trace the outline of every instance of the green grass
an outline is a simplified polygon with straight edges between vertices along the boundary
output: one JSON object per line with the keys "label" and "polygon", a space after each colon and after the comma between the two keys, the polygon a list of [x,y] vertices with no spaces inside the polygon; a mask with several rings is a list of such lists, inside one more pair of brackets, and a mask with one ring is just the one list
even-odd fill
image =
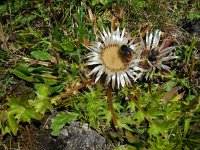
{"label": "green grass", "polygon": [[[200,61],[197,58],[199,54],[199,39],[194,37],[191,33],[187,39],[188,34],[179,25],[199,18],[200,3],[196,0],[192,1],[187,0],[179,1],[170,0],[166,2],[155,0],[132,0],[128,1],[122,0],[111,1],[105,0],[94,0],[90,2],[73,1],[69,3],[62,0],[33,1],[19,0],[10,1],[6,0],[0,3],[0,118],[1,144],[8,145],[8,139],[11,139],[13,147],[17,148],[13,138],[20,138],[19,132],[25,126],[24,122],[31,124],[36,120],[40,121],[45,118],[51,115],[50,111],[55,109],[57,115],[52,120],[51,130],[53,135],[58,135],[61,128],[66,124],[76,120],[86,123],[105,137],[109,143],[113,143],[116,149],[122,150],[127,149],[194,149],[200,147],[199,125],[200,119],[199,86],[196,79],[198,78]],[[118,91],[113,91],[113,104],[118,123],[118,130],[114,129],[106,95],[106,88],[100,84],[96,84],[85,87],[79,92],[66,97],[62,97],[64,93],[72,88],[68,85],[86,81],[85,76],[89,71],[85,64],[85,56],[88,51],[84,45],[84,39],[94,41],[98,32],[103,27],[110,28],[113,24],[121,29],[125,28],[132,35],[137,35],[139,31],[143,31],[147,26],[174,34],[178,37],[173,44],[177,46],[175,53],[180,56],[179,60],[174,61],[171,65],[173,69],[171,74],[167,75],[157,74],[155,75],[158,80],[151,80],[151,92],[147,83],[138,81],[135,85],[140,94],[139,100],[131,100],[127,99],[127,92],[135,96],[134,90],[130,88],[124,88]],[[178,88],[180,89],[174,93],[172,92]]]}

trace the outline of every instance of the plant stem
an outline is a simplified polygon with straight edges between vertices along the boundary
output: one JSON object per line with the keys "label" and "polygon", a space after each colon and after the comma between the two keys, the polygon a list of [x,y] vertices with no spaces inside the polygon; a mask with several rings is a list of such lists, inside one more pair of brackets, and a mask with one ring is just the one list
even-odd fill
{"label": "plant stem", "polygon": [[108,103],[109,107],[109,108],[111,112],[113,123],[116,129],[118,127],[117,124],[117,120],[115,112],[113,107],[112,98],[112,91],[109,87],[107,90]]}
{"label": "plant stem", "polygon": [[138,90],[134,84],[133,83],[132,89],[133,87],[134,93],[137,99],[141,98],[140,97],[140,94]]}

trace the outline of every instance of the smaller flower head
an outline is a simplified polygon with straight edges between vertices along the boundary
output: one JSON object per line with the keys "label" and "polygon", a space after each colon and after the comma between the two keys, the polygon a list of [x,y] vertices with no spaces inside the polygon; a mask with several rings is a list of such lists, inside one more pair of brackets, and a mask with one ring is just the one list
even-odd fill
{"label": "smaller flower head", "polygon": [[146,33],[146,40],[143,40],[141,37],[141,50],[138,58],[142,60],[139,62],[139,66],[145,70],[146,74],[146,79],[150,77],[155,71],[157,69],[161,70],[162,69],[167,70],[169,73],[170,71],[170,67],[164,64],[166,62],[170,60],[178,58],[178,56],[172,55],[171,51],[175,49],[175,47],[173,46],[169,47],[169,46],[174,39],[175,37],[174,35],[171,39],[167,39],[161,40],[162,31],[156,30],[153,35],[152,31],[149,35],[149,32]]}
{"label": "smaller flower head", "polygon": [[108,29],[107,32],[103,28],[103,33],[100,33],[100,41],[93,42],[91,45],[87,46],[87,47],[90,51],[87,56],[88,60],[86,64],[87,65],[93,68],[89,75],[91,75],[95,78],[95,82],[100,81],[98,80],[102,81],[105,85],[111,86],[110,85],[114,88],[118,88],[131,85],[131,82],[136,80],[141,77],[142,73],[143,70],[141,68],[137,67],[136,63],[133,63],[135,59],[132,55],[136,49],[138,44],[133,44],[133,40],[131,40],[127,37],[125,35],[125,28],[121,33],[119,29],[119,28],[115,31],[111,31],[111,33]]}

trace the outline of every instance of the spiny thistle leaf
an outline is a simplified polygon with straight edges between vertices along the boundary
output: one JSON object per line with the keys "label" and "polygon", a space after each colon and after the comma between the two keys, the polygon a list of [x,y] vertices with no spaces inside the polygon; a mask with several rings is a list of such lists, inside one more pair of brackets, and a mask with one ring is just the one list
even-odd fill
{"label": "spiny thistle leaf", "polygon": [[8,125],[11,132],[15,135],[17,134],[18,128],[18,124],[16,120],[13,115],[8,115]]}
{"label": "spiny thistle leaf", "polygon": [[49,91],[48,86],[41,84],[36,84],[35,86],[36,92],[38,99],[45,99],[48,95],[48,89]]}
{"label": "spiny thistle leaf", "polygon": [[149,135],[151,136],[155,136],[155,137],[160,133],[159,128],[157,125],[153,124],[151,124],[149,129],[148,130]]}
{"label": "spiny thistle leaf", "polygon": [[27,101],[29,102],[29,105],[33,106],[36,112],[38,112],[42,114],[43,114],[47,111],[45,110],[49,110],[53,109],[53,105],[51,103],[51,99],[48,97],[49,93],[49,86],[42,84],[36,84],[35,86],[36,90],[37,98],[38,99],[32,100]]}
{"label": "spiny thistle leaf", "polygon": [[140,111],[136,112],[134,115],[134,119],[137,119],[138,123],[142,123],[140,122],[144,121],[145,118],[143,113]]}
{"label": "spiny thistle leaf", "polygon": [[51,128],[52,130],[52,135],[57,136],[58,136],[61,130],[66,123],[69,123],[76,120],[78,116],[78,114],[73,112],[61,112],[61,113],[55,116],[52,120]]}
{"label": "spiny thistle leaf", "polygon": [[[34,110],[36,109],[30,108],[27,104],[26,107],[24,101],[16,98],[7,98],[8,102],[10,108],[7,109],[7,113],[6,118],[7,116],[6,120],[8,121],[8,129],[15,135],[17,134],[18,128],[18,124],[21,122],[26,122],[30,123],[31,119],[33,119],[40,120],[42,117],[39,113]],[[6,128],[5,126],[4,131]],[[9,130],[5,131],[8,132],[8,131]]]}
{"label": "spiny thistle leaf", "polygon": [[118,119],[117,122],[119,128],[122,129],[123,128],[130,131],[133,131],[127,124],[123,122],[125,120],[121,119]]}
{"label": "spiny thistle leaf", "polygon": [[29,105],[34,107],[35,111],[41,113],[42,115],[47,111],[45,110],[49,110],[53,109],[53,107],[51,103],[50,99],[38,99],[34,100],[29,100]]}

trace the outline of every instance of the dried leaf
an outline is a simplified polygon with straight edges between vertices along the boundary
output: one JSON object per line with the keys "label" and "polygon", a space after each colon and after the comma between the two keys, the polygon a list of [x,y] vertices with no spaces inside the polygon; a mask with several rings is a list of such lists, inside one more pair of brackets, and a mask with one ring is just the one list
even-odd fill
{"label": "dried leaf", "polygon": [[48,62],[36,60],[26,57],[21,57],[23,60],[29,63],[30,63],[30,65],[38,64],[43,66],[50,67],[53,65],[51,62]]}
{"label": "dried leaf", "polygon": [[0,24],[0,41],[2,41],[1,48],[7,52],[11,51],[10,50],[7,43],[9,38],[9,36],[4,34],[3,29],[3,27],[1,23]]}
{"label": "dried leaf", "polygon": [[87,38],[83,37],[83,41],[86,46],[91,45],[91,44]]}
{"label": "dried leaf", "polygon": [[175,97],[175,95],[178,91],[179,90],[182,88],[179,86],[173,88],[168,92],[167,92],[163,98],[164,102],[166,102],[170,100],[174,95]]}
{"label": "dried leaf", "polygon": [[91,8],[88,9],[88,13],[90,21],[93,21],[94,17],[91,9]]}
{"label": "dried leaf", "polygon": [[163,47],[162,50],[168,47],[176,38],[175,34],[174,36],[173,36],[167,41],[166,42]]}
{"label": "dried leaf", "polygon": [[114,30],[116,29],[116,17],[114,16],[112,16],[111,21],[111,29]]}

